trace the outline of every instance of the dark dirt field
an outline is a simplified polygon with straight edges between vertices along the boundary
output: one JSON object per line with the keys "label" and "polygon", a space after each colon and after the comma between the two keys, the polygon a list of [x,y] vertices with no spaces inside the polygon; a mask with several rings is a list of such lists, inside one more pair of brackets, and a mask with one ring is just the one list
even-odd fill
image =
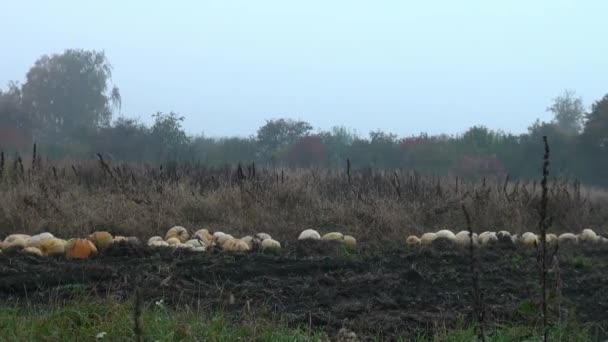
{"label": "dark dirt field", "polygon": [[[198,253],[117,245],[91,260],[77,261],[43,258],[25,255],[0,256],[0,302],[51,303],[72,297],[76,289],[91,296],[131,299],[135,289],[139,288],[146,303],[162,299],[169,305],[223,311],[236,319],[254,314],[282,320],[293,325],[303,325],[331,331],[347,326],[361,336],[381,336],[386,339],[399,335],[429,333],[438,328],[472,323],[471,280],[468,253],[446,244],[425,250],[401,249],[382,251],[361,248],[355,251],[347,251],[340,246],[314,241],[287,245],[279,255],[252,253],[248,254]],[[608,246],[572,246],[560,248],[557,255],[558,267],[552,266],[548,280],[552,321],[575,318],[579,323],[592,323],[608,332]],[[486,308],[486,320],[491,328],[499,323],[537,325],[539,288],[536,252],[504,244],[479,250],[482,293]]]}

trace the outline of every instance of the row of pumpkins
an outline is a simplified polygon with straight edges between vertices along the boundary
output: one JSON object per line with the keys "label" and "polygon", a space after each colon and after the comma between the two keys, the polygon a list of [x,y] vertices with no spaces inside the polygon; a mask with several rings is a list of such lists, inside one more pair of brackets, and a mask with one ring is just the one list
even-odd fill
{"label": "row of pumpkins", "polygon": [[[80,238],[67,240],[60,239],[47,232],[31,236],[23,234],[13,234],[6,237],[0,244],[0,254],[18,251],[43,256],[64,256],[69,259],[86,259],[106,249],[114,243],[140,244],[140,240],[135,237],[113,236],[108,232],[104,231],[91,233],[85,240]],[[181,248],[197,252],[204,252],[215,246],[229,252],[245,252],[253,250],[270,251],[277,251],[281,249],[281,244],[266,233],[259,233],[253,236],[246,236],[238,239],[229,234],[217,231],[213,233],[206,229],[201,229],[190,235],[185,227],[176,226],[168,230],[164,238],[160,236],[151,237],[147,242],[148,247],[164,247]],[[309,229],[302,232],[299,236],[299,241],[308,239],[341,242],[348,246],[356,246],[356,238],[337,232],[328,233],[322,236],[315,230]]]}
{"label": "row of pumpkins", "polygon": [[[521,235],[516,234],[512,234],[507,231],[494,232],[486,231],[479,234],[473,233],[472,240],[474,244],[485,246],[504,241],[531,247],[539,246],[541,242],[540,236],[531,232],[527,232]],[[461,231],[455,234],[449,230],[441,230],[435,233],[426,233],[419,237],[413,235],[406,238],[406,245],[411,246],[428,246],[439,241],[450,241],[461,246],[470,246],[471,242],[471,238],[468,231]],[[608,238],[597,235],[592,229],[584,229],[580,234],[566,233],[559,235],[550,233],[546,234],[546,242],[549,244],[574,244],[578,243],[603,244],[608,245]]]}

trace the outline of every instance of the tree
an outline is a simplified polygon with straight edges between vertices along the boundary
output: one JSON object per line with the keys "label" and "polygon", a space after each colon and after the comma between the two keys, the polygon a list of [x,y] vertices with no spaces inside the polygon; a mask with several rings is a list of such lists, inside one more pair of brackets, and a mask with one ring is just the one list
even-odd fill
{"label": "tree", "polygon": [[584,133],[585,141],[589,143],[594,148],[598,148],[604,150],[608,150],[608,93],[600,100],[595,102],[592,106],[592,111],[586,115],[586,120],[584,128]]}
{"label": "tree", "polygon": [[292,165],[296,166],[307,167],[315,165],[319,165],[323,163],[325,156],[325,148],[321,137],[317,135],[310,135],[301,138],[289,147],[287,155],[288,162]]}
{"label": "tree", "polygon": [[7,91],[0,90],[0,124],[22,127],[27,125],[29,120],[22,109],[22,96],[20,88],[16,82],[9,82]]}
{"label": "tree", "polygon": [[467,150],[476,153],[480,153],[482,154],[488,152],[492,148],[495,141],[496,134],[487,128],[483,126],[473,126],[464,133],[461,139]]}
{"label": "tree", "polygon": [[580,140],[580,147],[577,154],[585,161],[586,166],[583,170],[584,178],[596,184],[608,186],[608,179],[606,176],[606,170],[608,167],[608,94],[601,99],[597,101],[592,105],[591,112],[587,114],[583,133]]}
{"label": "tree", "polygon": [[15,148],[22,151],[26,149],[30,149],[32,145],[32,138],[30,128],[30,120],[26,113],[22,110],[22,96],[20,88],[18,84],[14,82],[9,82],[7,91],[0,90],[0,147],[8,147]]}
{"label": "tree", "polygon": [[112,106],[120,107],[120,91],[115,87],[109,90],[112,68],[103,52],[70,49],[65,51],[61,54],[45,55],[38,59],[26,75],[26,83],[22,86],[24,110],[28,112],[36,122],[37,131],[49,134],[54,138],[69,136],[83,130],[89,130],[109,125],[112,117]]}
{"label": "tree", "polygon": [[265,158],[271,157],[280,149],[284,148],[298,140],[300,138],[309,134],[313,127],[308,122],[302,121],[296,121],[289,119],[279,119],[277,120],[267,120],[265,125],[259,128],[257,135],[258,144],[259,144],[261,152]]}
{"label": "tree", "polygon": [[553,123],[566,134],[571,135],[575,135],[580,133],[582,128],[585,108],[584,110],[583,102],[581,97],[576,97],[574,90],[566,90],[561,94],[553,99],[553,104],[546,109],[551,112],[552,112],[554,116]]}
{"label": "tree", "polygon": [[155,119],[155,123],[151,128],[151,137],[157,153],[157,161],[176,160],[182,156],[182,152],[186,148],[190,140],[182,127],[182,123],[185,117],[178,116],[175,112],[170,112],[169,114],[158,112],[152,115]]}
{"label": "tree", "polygon": [[157,152],[150,150],[152,140],[150,134],[150,129],[137,119],[119,117],[112,126],[102,128],[97,136],[97,143],[95,147],[95,152],[102,152],[107,153],[114,159],[126,161],[144,161],[152,159],[156,155],[150,155]]}
{"label": "tree", "polygon": [[349,149],[356,137],[355,133],[342,126],[335,126],[328,132],[321,132],[319,135],[325,148],[329,163],[333,165],[342,165],[348,157],[347,153]]}

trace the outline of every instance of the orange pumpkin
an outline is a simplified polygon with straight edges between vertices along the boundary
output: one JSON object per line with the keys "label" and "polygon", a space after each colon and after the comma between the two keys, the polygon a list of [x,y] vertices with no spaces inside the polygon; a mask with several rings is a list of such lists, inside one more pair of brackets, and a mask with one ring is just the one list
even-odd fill
{"label": "orange pumpkin", "polygon": [[97,254],[97,249],[94,244],[90,241],[86,239],[72,239],[67,242],[65,249],[66,258],[71,259],[86,259],[93,255]]}

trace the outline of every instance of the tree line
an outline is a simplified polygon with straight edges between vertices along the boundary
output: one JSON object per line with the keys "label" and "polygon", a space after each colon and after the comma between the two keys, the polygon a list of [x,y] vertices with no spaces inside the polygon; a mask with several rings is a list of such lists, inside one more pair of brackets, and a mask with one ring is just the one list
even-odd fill
{"label": "tree line", "polygon": [[535,121],[524,134],[514,134],[476,126],[459,135],[420,135],[403,137],[388,132],[374,131],[363,137],[344,127],[335,127],[327,131],[316,131],[309,122],[281,118],[269,120],[250,137],[209,138],[203,135],[189,136],[183,128],[183,117],[176,113],[153,112],[154,123],[148,126],[138,120],[120,116],[113,120],[121,106],[120,89],[111,83],[112,66],[103,52],[73,49],[39,58],[27,73],[24,84],[10,82],[5,90],[0,90],[0,150],[25,153],[36,142],[41,150],[51,158],[89,158],[100,152],[115,160],[154,163],[173,161],[200,163],[212,166],[241,163],[302,167],[343,167],[347,158],[355,168],[404,168],[440,175],[448,174],[471,178],[508,176],[512,179],[529,179],[537,177],[542,153],[542,137],[547,135],[552,149],[552,174],[604,186],[608,184],[608,95],[594,102],[588,111],[574,91],[567,90],[552,100],[547,109],[554,116],[550,122]]}

